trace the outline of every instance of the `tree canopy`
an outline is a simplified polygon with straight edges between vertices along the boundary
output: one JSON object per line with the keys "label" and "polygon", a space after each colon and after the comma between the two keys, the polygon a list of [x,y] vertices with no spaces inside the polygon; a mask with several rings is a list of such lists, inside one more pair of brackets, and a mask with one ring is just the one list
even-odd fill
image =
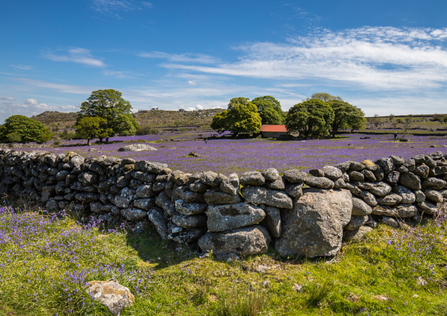
{"label": "tree canopy", "polygon": [[134,135],[138,127],[139,128],[138,124],[131,114],[132,107],[129,101],[124,100],[122,97],[122,93],[113,89],[109,89],[105,90],[101,90],[93,91],[89,98],[81,104],[81,108],[76,125],[79,125],[80,120],[85,117],[98,117],[103,119],[107,122],[101,125],[100,138],[106,138],[107,142],[110,136],[111,137],[118,134],[123,136]]}
{"label": "tree canopy", "polygon": [[232,132],[236,136],[239,134],[251,134],[258,133],[262,125],[262,120],[257,108],[248,98],[239,97],[231,99],[228,105],[228,109],[215,115],[211,124],[212,129],[220,133],[227,130]]}
{"label": "tree canopy", "polygon": [[311,99],[318,99],[325,102],[332,101],[332,100],[343,101],[343,99],[342,98],[338,96],[334,96],[328,93],[324,92],[316,92],[318,93],[313,93],[311,97],[306,100],[307,101]]}
{"label": "tree canopy", "polygon": [[319,138],[328,135],[331,128],[331,125],[334,119],[334,111],[327,103],[318,99],[311,99],[295,105],[291,107],[286,118],[286,127],[289,132],[299,132],[302,137]]}
{"label": "tree canopy", "polygon": [[251,102],[256,105],[262,120],[262,124],[280,125],[284,124],[285,119],[285,115],[281,108],[280,102],[271,96],[265,96],[261,97],[258,97],[252,100]]}
{"label": "tree canopy", "polygon": [[[76,131],[76,135],[81,138],[87,139],[87,145],[90,145],[90,140],[94,138],[104,138],[107,133],[107,129],[104,128],[104,125],[108,122],[104,119],[99,117],[83,117],[78,120],[76,127],[75,125]],[[104,132],[106,134],[100,134]]]}
{"label": "tree canopy", "polygon": [[45,142],[51,139],[52,135],[51,131],[48,129],[40,122],[22,115],[13,115],[5,120],[5,124],[0,127],[0,142],[9,143],[13,142],[22,143],[35,142],[40,143]]}
{"label": "tree canopy", "polygon": [[335,137],[335,134],[341,129],[349,129],[353,130],[364,129],[366,121],[363,111],[359,108],[352,105],[347,102],[342,101],[338,100],[331,100],[327,102],[330,105],[334,112],[334,119],[331,125],[332,133],[332,137]]}

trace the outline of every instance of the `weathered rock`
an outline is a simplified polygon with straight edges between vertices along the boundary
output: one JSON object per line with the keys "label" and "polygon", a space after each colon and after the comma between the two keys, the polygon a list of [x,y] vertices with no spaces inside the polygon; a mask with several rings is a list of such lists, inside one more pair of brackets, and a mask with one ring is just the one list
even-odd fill
{"label": "weathered rock", "polygon": [[396,185],[398,182],[400,177],[400,173],[397,171],[392,171],[387,175],[386,179],[388,183]]}
{"label": "weathered rock", "polygon": [[376,170],[372,170],[377,180],[378,181],[382,181],[385,177],[385,173],[381,166],[377,165],[376,164],[377,168]]}
{"label": "weathered rock", "polygon": [[132,172],[132,177],[143,182],[150,183],[151,183],[155,182],[156,176],[155,174],[151,173],[147,173],[135,170],[133,171]]}
{"label": "weathered rock", "polygon": [[401,186],[395,186],[393,189],[394,192],[398,194],[402,197],[401,203],[406,204],[411,204],[415,202],[416,201],[416,197],[414,193],[412,191],[405,187]]}
{"label": "weathered rock", "polygon": [[370,205],[369,205],[363,201],[357,198],[353,197],[352,200],[353,207],[352,211],[352,215],[355,216],[361,216],[368,215],[372,213],[372,209]]}
{"label": "weathered rock", "polygon": [[281,176],[280,178],[272,182],[267,182],[265,186],[268,188],[276,190],[284,190],[286,187],[286,185],[284,180]]}
{"label": "weathered rock", "polygon": [[297,169],[291,169],[284,171],[284,179],[289,182],[292,183],[303,183],[304,181],[307,177],[308,176],[307,173],[300,171]]}
{"label": "weathered rock", "polygon": [[272,241],[266,228],[259,225],[236,229],[228,232],[214,233],[207,233],[200,238],[198,242],[199,247],[205,252],[211,251],[215,254],[235,253],[241,256],[263,253],[267,252],[269,243]]}
{"label": "weathered rock", "polygon": [[362,174],[363,174],[365,180],[369,182],[373,182],[377,181],[377,180],[373,172],[367,169],[363,169],[365,170],[362,170]]}
{"label": "weathered rock", "polygon": [[253,186],[249,187],[242,187],[242,194],[244,198],[248,203],[259,204],[264,204],[275,207],[280,208],[291,209],[293,205],[291,198],[285,194],[281,192],[268,189],[262,187]]}
{"label": "weathered rock", "polygon": [[401,157],[395,155],[391,155],[390,158],[391,158],[393,163],[395,166],[399,166],[404,165],[405,161],[405,159]]}
{"label": "weathered rock", "polygon": [[238,174],[234,173],[230,175],[229,176],[229,177],[221,182],[220,187],[220,189],[224,192],[235,196],[238,194],[240,185]]}
{"label": "weathered rock", "polygon": [[347,182],[349,183],[345,183],[345,189],[347,189],[353,194],[351,195],[360,196],[362,195],[362,191],[355,183],[351,183]]}
{"label": "weathered rock", "polygon": [[418,166],[414,172],[415,174],[419,176],[423,179],[424,179],[428,178],[430,170],[430,169],[427,165],[423,164],[419,166]]}
{"label": "weathered rock", "polygon": [[178,214],[180,215],[174,215],[172,218],[172,222],[176,225],[183,228],[189,229],[193,228],[197,228],[207,226],[207,217],[203,214],[187,216]]}
{"label": "weathered rock", "polygon": [[378,165],[382,168],[385,174],[387,174],[394,170],[394,166],[393,161],[391,158],[382,158],[376,161],[377,166]]}
{"label": "weathered rock", "polygon": [[334,182],[328,178],[322,177],[321,177],[310,176],[305,179],[305,184],[306,184],[312,187],[324,189],[332,189],[334,186]]}
{"label": "weathered rock", "polygon": [[342,173],[346,173],[349,169],[351,164],[351,161],[347,161],[345,162],[339,163],[334,166],[342,171]]}
{"label": "weathered rock", "polygon": [[410,189],[415,190],[420,190],[421,188],[421,182],[420,177],[411,172],[407,172],[409,173],[401,174],[399,181],[400,184]]}
{"label": "weathered rock", "polygon": [[178,186],[182,186],[188,183],[191,174],[182,172],[178,170],[176,170],[171,174],[171,178]]}
{"label": "weathered rock", "polygon": [[363,163],[361,164],[365,165],[365,168],[370,171],[374,171],[377,170],[378,166],[372,161],[368,159],[365,160],[361,162]]}
{"label": "weathered rock", "polygon": [[418,210],[421,212],[431,215],[437,214],[439,210],[437,204],[429,203],[431,202],[423,201],[425,202],[418,203],[417,206]]}
{"label": "weathered rock", "polygon": [[[180,187],[174,188],[173,193],[174,193],[180,197],[181,199],[187,203],[204,203],[205,201],[204,194],[202,193],[190,191],[187,186],[182,186],[184,187]],[[205,193],[205,194],[209,192],[209,191]]]}
{"label": "weathered rock", "polygon": [[208,172],[204,172],[201,174],[200,181],[204,184],[212,187],[216,187],[220,185],[221,181],[221,179],[217,176],[220,176],[216,173],[211,171],[206,171]]}
{"label": "weathered rock", "polygon": [[422,182],[422,188],[439,190],[447,188],[447,182],[441,179],[430,177]]}
{"label": "weathered rock", "polygon": [[320,169],[312,169],[308,171],[310,175],[317,177],[324,177],[324,172]]}
{"label": "weathered rock", "polygon": [[369,218],[367,222],[366,221],[365,225],[370,227],[373,228],[379,227],[378,226],[378,222],[371,216],[369,216]]}
{"label": "weathered rock", "polygon": [[280,237],[282,229],[281,224],[281,217],[280,210],[277,208],[269,206],[264,206],[266,207],[261,207],[263,208],[266,215],[264,219],[261,223],[261,224],[269,229],[271,236],[276,238]]}
{"label": "weathered rock", "polygon": [[400,226],[399,222],[395,219],[391,217],[383,216],[382,221],[382,223],[389,226],[394,228],[398,228]]}
{"label": "weathered rock", "polygon": [[238,195],[234,195],[217,190],[213,189],[215,190],[210,190],[204,193],[204,201],[209,205],[219,205],[230,204],[234,204],[238,203],[242,201],[242,198]]}
{"label": "weathered rock", "polygon": [[324,176],[334,181],[342,177],[343,174],[340,169],[333,166],[324,166],[322,169],[323,173],[324,171]]}
{"label": "weathered rock", "polygon": [[156,200],[156,204],[164,210],[169,216],[173,216],[177,214],[177,212],[174,204],[165,191],[163,191],[157,196]]}
{"label": "weathered rock", "polygon": [[134,200],[134,207],[147,211],[152,208],[155,207],[155,198],[147,198],[143,199],[138,199]]}
{"label": "weathered rock", "polygon": [[168,221],[165,219],[162,208],[154,207],[147,212],[147,216],[149,220],[155,228],[162,239],[166,239],[168,236],[168,226],[167,228]]}
{"label": "weathered rock", "polygon": [[334,189],[341,189],[346,187],[346,184],[344,180],[342,179],[344,178],[340,178],[336,180],[335,179],[334,185]]}
{"label": "weathered rock", "polygon": [[126,187],[121,190],[121,193],[114,198],[113,203],[118,207],[123,208],[127,208],[130,204],[134,198],[135,191]]}
{"label": "weathered rock", "polygon": [[366,215],[362,216],[352,216],[350,222],[343,228],[346,230],[356,230],[367,222],[369,217]]}
{"label": "weathered rock", "polygon": [[351,193],[346,190],[329,190],[313,189],[305,192],[295,203],[293,209],[282,213],[282,223],[283,227],[281,237],[276,240],[275,245],[275,249],[283,256],[305,256],[309,257],[330,256],[337,254],[341,247],[344,226],[350,222],[352,207]]}
{"label": "weathered rock", "polygon": [[206,232],[206,229],[200,228],[195,228],[197,229],[192,229],[184,230],[180,232],[174,234],[170,234],[168,238],[179,244],[187,244],[195,242],[201,238]]}
{"label": "weathered rock", "polygon": [[345,242],[354,241],[358,241],[362,240],[364,236],[368,233],[373,230],[373,228],[368,226],[362,226],[354,230],[350,230],[344,231],[343,237],[343,241]]}
{"label": "weathered rock", "polygon": [[349,176],[351,181],[363,181],[364,179],[364,174],[358,171],[352,171],[348,173]]}
{"label": "weathered rock", "polygon": [[264,185],[265,183],[265,179],[259,171],[250,171],[242,174],[240,178],[240,182],[242,186],[252,185],[255,186]]}
{"label": "weathered rock", "polygon": [[264,177],[266,181],[270,181],[273,182],[281,178],[281,177],[277,169],[273,168],[270,168],[262,172],[262,176]]}
{"label": "weathered rock", "polygon": [[200,180],[196,180],[195,182],[189,184],[189,189],[194,192],[198,192],[201,193],[206,192],[209,188],[210,187],[205,184],[203,184]]}
{"label": "weathered rock", "polygon": [[432,201],[430,202],[438,203],[442,203],[444,199],[442,195],[442,194],[435,190],[425,190],[424,193],[426,197],[426,199]]}
{"label": "weathered rock", "polygon": [[238,204],[216,205],[209,206],[206,212],[208,219],[207,225],[210,232],[219,232],[261,223],[265,216],[265,212],[259,207],[245,203],[236,203]]}
{"label": "weathered rock", "polygon": [[397,215],[396,210],[387,206],[382,206],[376,205],[378,206],[373,207],[372,211],[372,215],[384,216],[393,217]]}
{"label": "weathered rock", "polygon": [[447,174],[447,166],[438,166],[434,168],[433,169],[433,174],[434,176],[438,176]]}
{"label": "weathered rock", "polygon": [[376,199],[379,205],[393,206],[401,202],[402,201],[402,197],[400,195],[393,193]]}
{"label": "weathered rock", "polygon": [[426,197],[422,190],[416,190],[414,193],[416,197],[416,202],[421,203],[419,202],[424,202],[426,199]]}
{"label": "weathered rock", "polygon": [[285,192],[290,196],[297,199],[298,198],[303,194],[303,189],[302,191],[303,185],[304,184],[288,184],[286,187],[286,188]]}
{"label": "weathered rock", "polygon": [[411,172],[413,172],[414,171],[416,167],[416,163],[414,159],[410,158],[412,159],[405,159],[405,161],[404,166]]}
{"label": "weathered rock", "polygon": [[145,185],[141,185],[136,191],[136,197],[141,198],[147,198],[154,197],[156,196],[156,192],[154,192],[152,184],[147,184]]}
{"label": "weathered rock", "polygon": [[396,213],[398,218],[408,218],[416,216],[418,213],[417,207],[413,205],[409,204],[399,204],[395,210]]}
{"label": "weathered rock", "polygon": [[94,193],[86,193],[82,192],[84,193],[78,193],[73,197],[77,200],[84,203],[88,203],[96,201],[100,200],[99,199],[99,195]]}
{"label": "weathered rock", "polygon": [[350,166],[350,170],[357,171],[362,171],[365,167],[365,165],[361,163],[353,161],[351,161]]}
{"label": "weathered rock", "polygon": [[208,206],[208,204],[202,203],[185,203],[183,200],[179,199],[175,201],[175,207],[177,211],[181,214],[189,216],[191,215],[195,215],[205,213],[206,210]]}
{"label": "weathered rock", "polygon": [[122,147],[117,150],[120,152],[124,152],[128,151],[130,152],[149,151],[156,151],[157,149],[149,145],[145,144],[131,144]]}
{"label": "weathered rock", "polygon": [[392,189],[387,183],[383,182],[370,183],[364,182],[359,182],[359,187],[362,189],[367,190],[373,194],[379,197],[382,197],[390,193]]}
{"label": "weathered rock", "polygon": [[121,215],[127,219],[127,220],[136,222],[146,218],[147,214],[147,212],[140,209],[134,208],[129,208],[125,209],[122,209],[121,211]]}
{"label": "weathered rock", "polygon": [[106,306],[110,312],[114,315],[119,316],[122,310],[126,307],[132,305],[135,299],[133,295],[128,288],[121,285],[115,279],[111,279],[106,281],[92,281],[88,282],[87,289],[87,293],[92,296],[93,299]]}

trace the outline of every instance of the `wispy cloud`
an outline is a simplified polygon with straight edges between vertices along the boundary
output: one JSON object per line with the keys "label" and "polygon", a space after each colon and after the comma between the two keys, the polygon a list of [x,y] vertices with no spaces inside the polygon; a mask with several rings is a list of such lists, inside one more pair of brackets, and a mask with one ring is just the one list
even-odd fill
{"label": "wispy cloud", "polygon": [[18,65],[10,65],[10,67],[12,67],[23,70],[29,70],[33,68],[32,66],[25,65],[21,65],[22,64]]}
{"label": "wispy cloud", "polygon": [[142,53],[138,54],[139,57],[148,58],[154,58],[165,59],[171,62],[176,62],[195,63],[212,64],[220,62],[219,59],[208,55],[187,53],[183,54],[170,54],[163,52],[152,52],[148,53]]}
{"label": "wispy cloud", "polygon": [[55,90],[59,92],[73,94],[83,94],[90,95],[91,92],[98,89],[98,88],[90,86],[83,86],[63,84],[49,82],[38,80],[23,78],[12,78],[13,81],[17,81],[29,86],[35,87],[46,88]]}
{"label": "wispy cloud", "polygon": [[202,73],[244,77],[294,80],[298,83],[307,82],[311,80],[330,85],[355,86],[370,90],[390,90],[394,89],[409,90],[422,87],[429,88],[437,88],[447,85],[447,53],[446,49],[447,29],[375,27],[365,27],[337,32],[332,32],[327,30],[319,31],[304,37],[291,38],[285,43],[260,42],[247,44],[236,48],[243,54],[236,63],[226,63],[215,66],[205,66],[188,64],[172,60],[162,66],[171,69],[178,69]]}
{"label": "wispy cloud", "polygon": [[121,0],[92,0],[92,4],[91,8],[96,11],[106,15],[112,16],[118,18],[122,18],[117,12],[137,10],[142,10],[146,8],[152,8],[153,4],[149,2],[145,1]]}
{"label": "wispy cloud", "polygon": [[114,77],[120,79],[126,79],[133,78],[135,77],[126,72],[122,71],[104,70],[103,73],[105,76],[109,76]]}
{"label": "wispy cloud", "polygon": [[66,55],[57,55],[49,53],[45,55],[46,58],[53,61],[62,62],[71,62],[83,64],[90,66],[97,67],[104,67],[106,66],[102,60],[93,57],[88,49],[80,48],[73,48],[69,49]]}
{"label": "wispy cloud", "polygon": [[12,97],[0,97],[0,100],[5,101],[13,101],[16,100]]}

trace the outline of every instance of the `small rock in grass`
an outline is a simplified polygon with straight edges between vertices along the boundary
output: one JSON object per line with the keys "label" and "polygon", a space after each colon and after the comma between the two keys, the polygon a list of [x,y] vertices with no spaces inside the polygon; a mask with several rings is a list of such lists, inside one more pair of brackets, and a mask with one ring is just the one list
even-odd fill
{"label": "small rock in grass", "polygon": [[121,285],[115,279],[111,279],[107,281],[92,281],[88,282],[87,289],[87,293],[93,297],[93,299],[106,306],[110,312],[114,315],[119,315],[124,308],[133,304],[135,298],[128,288]]}

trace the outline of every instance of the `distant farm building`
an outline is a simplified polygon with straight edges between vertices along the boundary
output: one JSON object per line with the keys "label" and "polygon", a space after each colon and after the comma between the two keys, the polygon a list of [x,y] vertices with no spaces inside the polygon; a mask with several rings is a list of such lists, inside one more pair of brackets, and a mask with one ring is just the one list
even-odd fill
{"label": "distant farm building", "polygon": [[263,125],[260,131],[261,134],[263,138],[288,138],[289,136],[285,125]]}

